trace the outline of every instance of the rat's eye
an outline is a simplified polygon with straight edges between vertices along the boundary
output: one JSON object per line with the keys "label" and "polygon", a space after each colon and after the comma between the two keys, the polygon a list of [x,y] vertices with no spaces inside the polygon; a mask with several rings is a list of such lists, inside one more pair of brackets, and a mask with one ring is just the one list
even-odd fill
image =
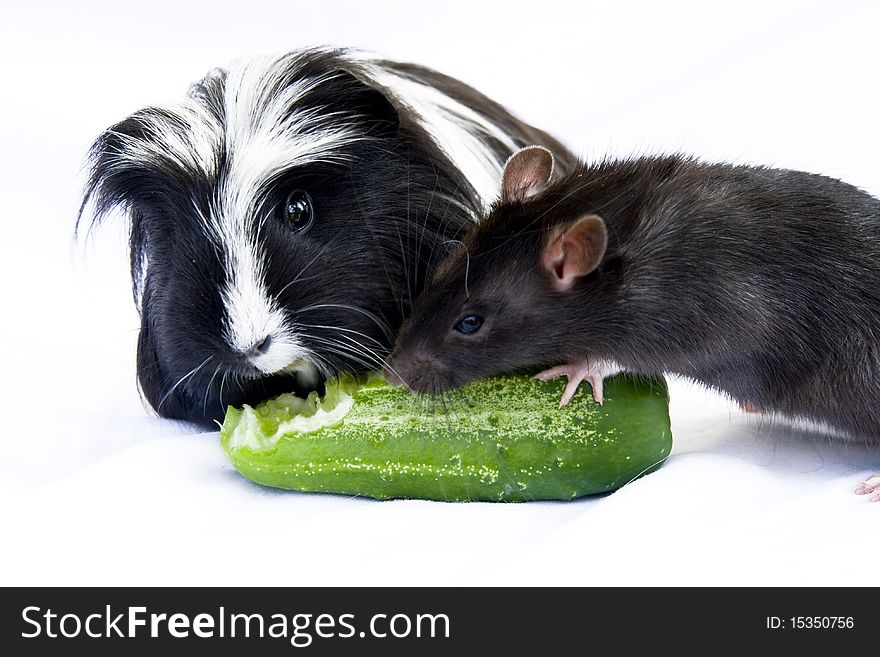
{"label": "rat's eye", "polygon": [[281,209],[281,218],[288,223],[296,231],[302,231],[309,227],[313,221],[314,213],[312,201],[309,195],[305,192],[301,190],[296,190],[289,194]]}
{"label": "rat's eye", "polygon": [[454,330],[466,335],[472,334],[479,330],[483,323],[483,318],[476,315],[466,315],[454,326]]}

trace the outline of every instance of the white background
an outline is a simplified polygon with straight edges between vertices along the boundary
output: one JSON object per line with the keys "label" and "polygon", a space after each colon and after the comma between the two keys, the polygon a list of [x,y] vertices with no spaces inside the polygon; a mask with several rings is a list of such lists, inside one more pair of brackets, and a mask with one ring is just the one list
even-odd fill
{"label": "white background", "polygon": [[879,584],[880,507],[850,493],[857,481],[880,468],[880,450],[842,445],[742,413],[721,398],[677,381],[671,387],[675,452],[663,469],[607,497],[574,502],[508,505],[373,501],[277,492],[250,485],[228,466],[214,434],[195,434],[192,427],[148,416],[136,392],[134,354],[138,322],[130,296],[123,225],[111,223],[88,243],[72,241],[85,150],[101,130],[142,105],[176,99],[205,71],[239,57],[315,44],[358,46],[395,58],[427,64],[471,83],[525,119],[556,134],[583,156],[683,150],[708,158],[791,167],[834,175],[880,195],[880,5],[868,2],[642,2],[315,2],[9,2],[0,4],[0,291],[0,397],[3,413],[0,423],[0,584]]}

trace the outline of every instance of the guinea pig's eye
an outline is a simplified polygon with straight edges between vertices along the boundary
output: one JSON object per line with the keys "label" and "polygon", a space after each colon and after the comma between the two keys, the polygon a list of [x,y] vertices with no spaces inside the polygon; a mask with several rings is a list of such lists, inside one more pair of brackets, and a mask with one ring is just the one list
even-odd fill
{"label": "guinea pig's eye", "polygon": [[460,319],[458,323],[454,326],[454,330],[466,335],[469,335],[477,332],[483,323],[483,318],[476,315],[468,315]]}
{"label": "guinea pig's eye", "polygon": [[305,192],[301,190],[296,190],[289,194],[281,209],[282,219],[287,222],[295,231],[302,231],[309,227],[313,221],[314,213],[312,201],[309,195]]}

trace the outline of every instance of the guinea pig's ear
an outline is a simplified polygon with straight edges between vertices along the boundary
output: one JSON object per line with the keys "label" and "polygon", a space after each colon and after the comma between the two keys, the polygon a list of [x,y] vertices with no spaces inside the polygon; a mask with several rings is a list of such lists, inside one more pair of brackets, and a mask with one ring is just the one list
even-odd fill
{"label": "guinea pig's ear", "polygon": [[607,247],[607,229],[604,221],[599,215],[587,215],[554,231],[541,252],[541,263],[549,275],[554,286],[561,291],[568,291],[578,278],[585,276],[596,269],[604,257]]}
{"label": "guinea pig's ear", "polygon": [[535,195],[545,188],[552,178],[554,167],[554,157],[549,150],[541,146],[535,145],[523,148],[511,156],[507,161],[504,168],[502,180],[502,202],[521,202]]}
{"label": "guinea pig's ear", "polygon": [[335,84],[326,86],[328,91],[332,90],[334,97],[328,99],[329,105],[333,110],[348,109],[363,117],[374,124],[376,130],[384,135],[398,130],[400,118],[397,110],[386,94],[370,85],[348,71],[338,70],[333,77]]}

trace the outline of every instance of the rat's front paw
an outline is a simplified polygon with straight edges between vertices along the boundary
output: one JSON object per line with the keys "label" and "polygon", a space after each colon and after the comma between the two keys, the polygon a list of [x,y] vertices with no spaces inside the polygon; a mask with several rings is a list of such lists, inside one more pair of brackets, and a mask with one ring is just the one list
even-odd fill
{"label": "rat's front paw", "polygon": [[560,402],[560,406],[567,405],[576,392],[581,382],[587,381],[591,384],[594,398],[599,404],[603,404],[603,382],[604,378],[620,371],[620,367],[605,361],[600,361],[593,363],[586,360],[551,368],[536,375],[537,379],[545,381],[565,375],[569,379]]}
{"label": "rat's front paw", "polygon": [[874,475],[858,485],[854,492],[860,495],[871,495],[869,501],[874,502],[880,502],[880,475]]}

